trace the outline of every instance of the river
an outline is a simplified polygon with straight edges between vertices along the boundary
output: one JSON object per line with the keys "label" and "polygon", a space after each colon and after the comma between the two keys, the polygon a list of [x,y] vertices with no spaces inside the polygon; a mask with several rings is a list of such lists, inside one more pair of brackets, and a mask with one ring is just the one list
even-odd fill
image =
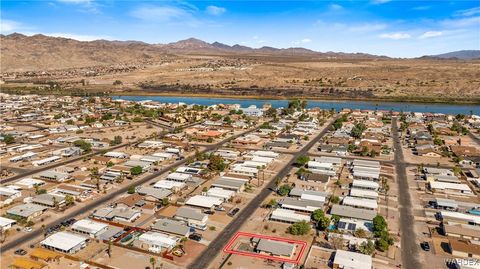
{"label": "river", "polygon": [[[408,112],[426,112],[450,114],[468,114],[472,113],[476,115],[480,115],[480,105],[445,104],[427,103],[380,102],[376,101],[344,101],[308,100],[308,108],[317,107],[324,109],[329,109],[333,108],[338,111],[344,108],[367,110],[388,110]],[[243,107],[247,107],[251,105],[255,105],[260,107],[267,102],[276,108],[287,106],[289,100],[247,99],[222,98],[175,96],[113,96],[112,99],[120,99],[134,101],[139,101],[150,100],[165,103],[178,103],[195,104],[209,106],[215,104],[239,104]]]}

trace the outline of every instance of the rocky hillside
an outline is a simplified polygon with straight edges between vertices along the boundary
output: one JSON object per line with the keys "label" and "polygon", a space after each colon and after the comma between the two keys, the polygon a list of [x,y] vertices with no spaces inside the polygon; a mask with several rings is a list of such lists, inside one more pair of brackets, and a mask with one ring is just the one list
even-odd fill
{"label": "rocky hillside", "polygon": [[232,55],[263,55],[312,57],[331,58],[375,58],[379,56],[364,54],[335,53],[331,52],[322,53],[302,48],[291,48],[281,49],[270,47],[264,47],[256,49],[239,45],[231,46],[217,42],[211,43],[192,38],[168,44],[151,44],[135,41],[109,41],[105,40],[85,41],[79,41],[71,39],[52,37],[40,35],[27,36],[15,33],[8,35],[1,35],[0,50],[1,72],[16,72],[61,69],[106,65],[141,64],[158,62],[168,54],[201,54]]}

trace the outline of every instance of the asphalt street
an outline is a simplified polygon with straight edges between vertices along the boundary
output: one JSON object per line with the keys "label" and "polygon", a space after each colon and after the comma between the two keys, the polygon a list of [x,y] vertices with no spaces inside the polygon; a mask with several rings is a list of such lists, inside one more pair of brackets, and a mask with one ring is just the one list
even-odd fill
{"label": "asphalt street", "polygon": [[392,134],[394,142],[395,154],[394,162],[396,171],[399,193],[398,198],[400,217],[401,250],[402,260],[402,268],[413,269],[423,268],[419,260],[419,247],[416,241],[416,237],[414,229],[415,222],[413,214],[412,204],[410,196],[410,191],[407,176],[407,165],[404,160],[403,152],[397,124],[397,118],[392,118]]}

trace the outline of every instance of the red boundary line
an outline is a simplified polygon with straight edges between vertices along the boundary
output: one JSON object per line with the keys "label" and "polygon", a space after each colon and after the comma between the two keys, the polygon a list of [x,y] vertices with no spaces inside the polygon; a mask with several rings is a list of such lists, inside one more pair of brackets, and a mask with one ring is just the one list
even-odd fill
{"label": "red boundary line", "polygon": [[[227,243],[223,250],[226,253],[234,254],[239,255],[265,259],[277,261],[293,263],[298,264],[307,246],[307,243],[303,241],[278,237],[269,236],[258,234],[249,233],[243,232],[237,232]],[[263,254],[258,254],[250,252],[232,250],[231,247],[236,240],[241,236],[245,236],[247,237],[267,239],[275,241],[285,242],[297,244],[301,245],[300,253],[298,255],[296,259],[290,259],[278,257],[275,257]]]}

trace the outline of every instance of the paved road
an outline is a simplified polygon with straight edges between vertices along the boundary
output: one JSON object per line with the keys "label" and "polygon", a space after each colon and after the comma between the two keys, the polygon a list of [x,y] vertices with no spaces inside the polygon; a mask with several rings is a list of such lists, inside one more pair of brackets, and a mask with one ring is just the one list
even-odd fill
{"label": "paved road", "polygon": [[[254,212],[268,196],[275,187],[275,180],[271,180],[269,184],[262,189],[260,193],[253,198],[248,205],[237,214],[236,218],[232,220],[218,236],[209,244],[208,248],[187,267],[189,269],[207,269],[210,263],[222,250],[224,246],[228,241],[250,217]],[[301,155],[307,155],[310,148],[312,147],[325,135],[332,123],[330,123],[322,132],[299,151],[295,153],[293,157],[273,178],[282,178],[286,176],[290,170],[297,157]]]}
{"label": "paved road", "polygon": [[[65,215],[45,227],[48,228],[59,224],[63,221],[76,217],[96,208],[97,207],[111,200],[117,196],[126,192],[132,186],[136,187],[137,186],[145,183],[167,172],[176,167],[186,163],[186,159],[181,160],[166,166],[162,169],[141,179],[134,179],[131,183],[100,197],[96,201],[81,207],[75,208],[75,210]],[[1,247],[2,251],[4,252],[17,247],[34,239],[44,234],[42,229],[37,229],[20,237],[14,241],[8,242]],[[254,128],[230,137],[218,143],[206,146],[204,150],[200,151],[200,153],[205,153],[209,151],[215,150],[234,139],[242,135],[250,133],[256,130],[256,128]],[[25,177],[25,174],[21,175]]]}
{"label": "paved road", "polygon": [[410,191],[407,176],[407,164],[405,163],[402,148],[401,141],[399,137],[399,131],[397,125],[397,118],[392,118],[392,135],[394,140],[395,156],[395,164],[398,186],[399,192],[398,199],[400,211],[400,223],[401,245],[402,268],[413,269],[423,268],[419,260],[419,247],[416,241],[416,237],[414,229],[415,222],[413,214],[412,203],[410,197]]}

